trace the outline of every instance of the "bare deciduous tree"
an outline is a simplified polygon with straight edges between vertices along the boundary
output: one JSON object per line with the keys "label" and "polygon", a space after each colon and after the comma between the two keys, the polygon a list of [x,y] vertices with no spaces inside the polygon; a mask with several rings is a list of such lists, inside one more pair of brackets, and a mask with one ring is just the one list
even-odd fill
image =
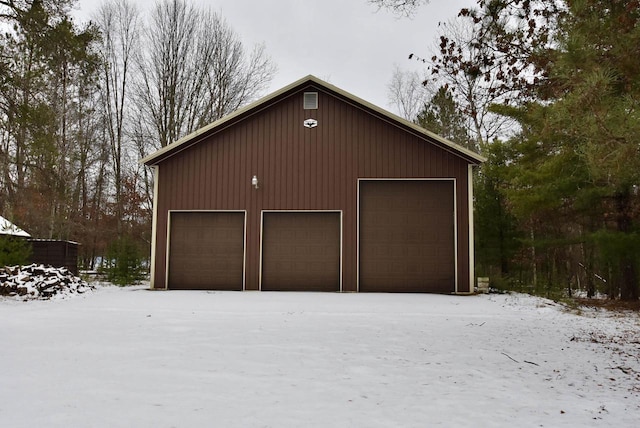
{"label": "bare deciduous tree", "polygon": [[391,81],[388,86],[388,97],[389,101],[395,108],[400,116],[410,121],[416,121],[418,115],[423,108],[425,104],[433,95],[432,88],[428,85],[422,84],[426,81],[418,72],[402,70],[397,66],[395,66]]}
{"label": "bare deciduous tree", "polygon": [[137,86],[137,106],[141,113],[139,136],[143,138],[147,137],[157,142],[154,147],[163,147],[174,142],[181,137],[253,100],[264,90],[271,79],[275,69],[261,45],[256,47],[250,55],[246,54],[242,43],[236,34],[222,18],[211,10],[198,9],[182,0],[166,0],[156,5],[143,40],[146,48],[139,58],[139,82]]}
{"label": "bare deciduous tree", "polygon": [[130,88],[133,69],[132,65],[134,54],[139,48],[140,21],[138,9],[129,0],[113,0],[112,2],[103,4],[99,10],[96,19],[102,35],[102,45],[100,50],[102,62],[102,74],[101,79],[104,87],[101,92],[104,118],[104,124],[108,138],[111,155],[115,196],[115,202],[118,234],[121,230],[122,208],[123,204],[122,195],[123,161],[128,158],[125,154],[127,150],[125,138],[127,130],[131,128],[130,117]]}

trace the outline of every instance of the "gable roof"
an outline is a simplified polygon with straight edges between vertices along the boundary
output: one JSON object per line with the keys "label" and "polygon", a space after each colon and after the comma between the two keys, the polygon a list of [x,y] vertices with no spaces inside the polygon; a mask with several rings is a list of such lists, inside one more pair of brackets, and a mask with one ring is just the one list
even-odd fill
{"label": "gable roof", "polygon": [[30,237],[31,235],[13,224],[6,219],[0,215],[0,235],[8,235],[26,237]]}
{"label": "gable roof", "polygon": [[243,119],[265,109],[270,105],[305,87],[312,85],[322,89],[386,121],[427,139],[444,149],[453,153],[465,159],[472,164],[478,164],[486,161],[486,158],[477,153],[444,138],[392,113],[351,94],[312,75],[308,75],[254,102],[228,115],[181,138],[175,142],[143,158],[140,163],[150,166],[155,165],[194,144],[202,139]]}

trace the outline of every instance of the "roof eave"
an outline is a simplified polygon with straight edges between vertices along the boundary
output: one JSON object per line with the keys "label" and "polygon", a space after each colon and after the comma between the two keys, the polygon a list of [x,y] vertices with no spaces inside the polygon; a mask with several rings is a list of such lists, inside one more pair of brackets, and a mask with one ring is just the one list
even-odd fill
{"label": "roof eave", "polygon": [[318,79],[313,76],[308,76],[314,79],[317,83],[371,110],[391,120],[399,123],[433,139],[475,160],[479,163],[485,162],[487,159],[483,156],[475,152],[453,142],[418,125],[380,107],[339,88]]}

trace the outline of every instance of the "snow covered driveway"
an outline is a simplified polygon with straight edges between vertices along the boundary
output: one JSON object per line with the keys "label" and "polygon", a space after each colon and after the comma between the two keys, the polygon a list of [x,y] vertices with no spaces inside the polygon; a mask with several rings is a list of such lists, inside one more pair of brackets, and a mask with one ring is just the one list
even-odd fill
{"label": "snow covered driveway", "polygon": [[546,300],[520,295],[448,296],[434,295],[234,292],[153,292],[138,288],[103,287],[94,292],[64,300],[23,302],[0,299],[0,427],[424,427],[428,426],[557,427],[640,427],[640,322],[636,313],[626,317],[601,311],[587,311],[577,316]]}

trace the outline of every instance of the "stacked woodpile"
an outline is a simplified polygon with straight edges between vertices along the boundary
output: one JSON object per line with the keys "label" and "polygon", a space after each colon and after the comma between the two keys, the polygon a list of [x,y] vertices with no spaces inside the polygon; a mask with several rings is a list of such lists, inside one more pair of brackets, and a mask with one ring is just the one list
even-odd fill
{"label": "stacked woodpile", "polygon": [[0,267],[0,295],[15,297],[27,300],[30,299],[49,299],[55,296],[62,297],[72,294],[80,294],[95,288],[75,275],[65,268],[57,268],[35,264],[25,266],[14,266]]}

